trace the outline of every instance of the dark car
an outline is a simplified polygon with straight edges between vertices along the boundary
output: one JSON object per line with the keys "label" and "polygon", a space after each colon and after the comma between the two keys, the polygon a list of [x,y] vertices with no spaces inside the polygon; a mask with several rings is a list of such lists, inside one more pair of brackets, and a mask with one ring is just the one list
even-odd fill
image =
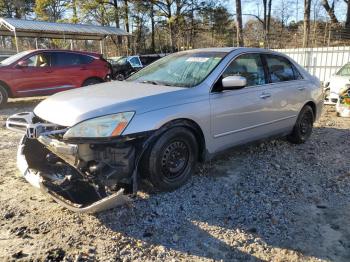
{"label": "dark car", "polygon": [[146,66],[150,64],[164,56],[165,55],[160,55],[156,54],[154,55],[150,55],[130,56],[112,57],[107,60],[111,63],[112,73],[112,77],[115,81],[116,80],[122,81],[127,78],[132,74],[136,72]]}
{"label": "dark car", "polygon": [[122,56],[114,59],[108,59],[109,63],[111,64],[112,72],[112,79],[122,81],[132,74],[133,73],[143,68],[143,65],[139,57],[140,56]]}
{"label": "dark car", "polygon": [[141,55],[139,56],[141,61],[144,66],[146,66],[165,56],[165,54],[150,54],[146,55]]}
{"label": "dark car", "polygon": [[0,106],[6,104],[8,97],[12,98],[33,96],[50,95],[61,91],[99,83],[103,82],[110,78],[111,71],[109,63],[99,54],[86,52],[63,50],[35,50],[33,51],[25,51],[12,56],[0,62]]}

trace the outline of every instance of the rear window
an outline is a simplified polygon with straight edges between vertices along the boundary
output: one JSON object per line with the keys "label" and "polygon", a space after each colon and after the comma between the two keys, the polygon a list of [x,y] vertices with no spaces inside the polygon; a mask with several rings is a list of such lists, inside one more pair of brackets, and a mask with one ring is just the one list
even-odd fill
{"label": "rear window", "polygon": [[136,57],[132,57],[129,61],[129,64],[130,62],[131,66],[136,67],[142,67],[142,66],[139,59]]}
{"label": "rear window", "polygon": [[57,52],[53,52],[52,55],[52,66],[70,66],[87,64],[91,63],[94,59],[93,57],[87,55],[71,53]]}
{"label": "rear window", "polygon": [[283,57],[275,55],[265,55],[266,60],[268,68],[270,81],[273,83],[288,81],[298,80],[302,79],[302,77],[300,73],[290,61]]}

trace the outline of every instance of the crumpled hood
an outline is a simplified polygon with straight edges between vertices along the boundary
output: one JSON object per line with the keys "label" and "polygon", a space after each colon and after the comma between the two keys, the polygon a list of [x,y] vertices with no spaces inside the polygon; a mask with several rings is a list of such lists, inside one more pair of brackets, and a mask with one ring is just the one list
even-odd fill
{"label": "crumpled hood", "polygon": [[[144,100],[149,101],[149,98],[171,92],[183,90],[186,88],[172,87],[132,82],[122,81],[124,82],[114,81],[112,82],[99,84],[58,93],[51,96],[42,102],[34,109],[34,113],[41,118],[49,122],[64,126],[72,126],[80,122],[91,118],[126,111],[136,111],[141,114],[144,111],[151,110],[150,103],[143,103]],[[153,101],[153,107],[155,106]]]}

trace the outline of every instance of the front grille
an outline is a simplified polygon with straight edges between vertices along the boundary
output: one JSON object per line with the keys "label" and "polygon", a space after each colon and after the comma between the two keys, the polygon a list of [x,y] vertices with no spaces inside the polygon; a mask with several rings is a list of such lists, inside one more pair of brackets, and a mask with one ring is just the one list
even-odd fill
{"label": "front grille", "polygon": [[61,126],[54,124],[42,119],[34,114],[33,112],[22,112],[24,113],[19,113],[11,116],[7,119],[6,124],[7,128],[11,130],[26,134],[30,138],[37,138],[40,134],[44,134],[51,133],[52,135],[64,133],[66,129],[66,127]]}

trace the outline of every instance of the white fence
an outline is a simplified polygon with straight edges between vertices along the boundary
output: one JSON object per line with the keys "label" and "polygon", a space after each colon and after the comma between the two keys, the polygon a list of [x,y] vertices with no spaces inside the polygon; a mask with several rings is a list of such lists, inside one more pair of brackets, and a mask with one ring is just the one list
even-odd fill
{"label": "white fence", "polygon": [[287,55],[293,59],[301,65],[313,75],[317,77],[322,81],[328,80],[332,74],[336,73],[336,71],[346,63],[350,62],[350,46],[344,46],[340,47],[331,47],[309,48],[281,49],[276,49],[274,50],[283,53]]}

